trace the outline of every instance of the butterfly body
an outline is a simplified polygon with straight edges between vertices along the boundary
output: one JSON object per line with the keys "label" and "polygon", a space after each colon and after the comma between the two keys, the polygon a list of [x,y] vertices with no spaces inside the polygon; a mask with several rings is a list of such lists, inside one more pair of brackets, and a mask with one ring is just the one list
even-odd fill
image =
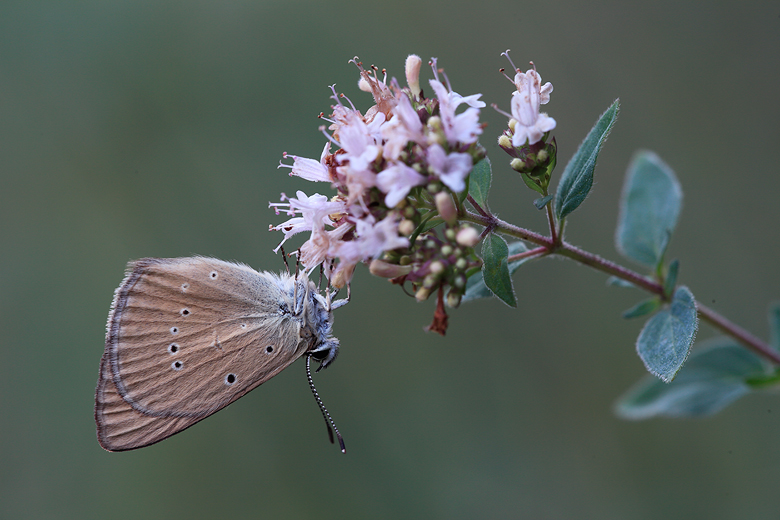
{"label": "butterfly body", "polygon": [[116,291],[108,320],[105,346],[96,393],[95,414],[99,443],[108,451],[120,451],[144,447],[173,435],[221,409],[274,376],[304,354],[310,354],[325,367],[335,359],[340,344],[332,335],[333,309],[346,300],[340,300],[331,306],[330,294],[321,295],[314,284],[302,273],[297,276],[256,271],[245,265],[202,257],[165,259],[149,258],[130,263],[124,280]]}

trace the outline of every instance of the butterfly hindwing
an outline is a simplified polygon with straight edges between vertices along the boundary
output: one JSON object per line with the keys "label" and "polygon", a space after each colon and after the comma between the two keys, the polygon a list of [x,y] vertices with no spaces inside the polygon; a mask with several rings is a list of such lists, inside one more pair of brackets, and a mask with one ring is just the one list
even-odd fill
{"label": "butterfly hindwing", "polygon": [[109,319],[106,346],[96,398],[96,418],[106,440],[119,436],[130,440],[129,444],[115,443],[121,449],[140,447],[160,440],[189,426],[229,404],[283,370],[309,348],[309,342],[301,338],[301,322],[293,316],[292,282],[268,273],[259,273],[245,266],[202,257],[169,259],[144,259],[130,264],[127,277],[117,291]]}

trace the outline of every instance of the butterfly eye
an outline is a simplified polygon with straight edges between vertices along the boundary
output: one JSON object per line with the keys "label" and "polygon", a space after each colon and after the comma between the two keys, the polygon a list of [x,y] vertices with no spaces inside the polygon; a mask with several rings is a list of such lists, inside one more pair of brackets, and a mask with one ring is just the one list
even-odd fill
{"label": "butterfly eye", "polygon": [[180,361],[176,361],[171,364],[171,368],[176,371],[180,371],[183,367],[183,363]]}
{"label": "butterfly eye", "polygon": [[236,382],[237,378],[235,374],[231,373],[230,373],[226,375],[225,380],[224,380],[226,385],[230,386],[234,384]]}

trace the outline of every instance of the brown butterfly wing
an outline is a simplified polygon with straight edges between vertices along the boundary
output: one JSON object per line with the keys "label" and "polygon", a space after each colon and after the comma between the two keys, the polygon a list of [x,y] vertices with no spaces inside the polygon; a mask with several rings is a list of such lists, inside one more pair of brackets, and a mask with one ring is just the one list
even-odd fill
{"label": "brown butterfly wing", "polygon": [[229,404],[284,369],[308,349],[308,342],[301,338],[299,322],[292,317],[292,301],[280,288],[278,280],[268,273],[259,273],[245,266],[206,258],[195,257],[174,259],[145,259],[131,264],[128,275],[117,291],[108,326],[106,345],[96,397],[96,418],[101,445],[110,450],[132,449],[154,443],[182,430]]}
{"label": "brown butterfly wing", "polygon": [[98,440],[103,448],[110,451],[121,451],[134,449],[149,445],[164,439],[198,422],[202,417],[162,417],[143,414],[134,409],[119,395],[113,382],[110,368],[104,355],[101,360],[100,375],[96,392],[95,419],[96,417]]}

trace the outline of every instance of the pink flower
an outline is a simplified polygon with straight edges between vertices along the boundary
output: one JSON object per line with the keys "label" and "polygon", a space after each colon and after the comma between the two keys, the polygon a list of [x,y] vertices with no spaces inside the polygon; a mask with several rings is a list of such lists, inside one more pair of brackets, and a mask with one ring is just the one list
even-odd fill
{"label": "pink flower", "polygon": [[350,241],[340,243],[334,255],[340,259],[339,268],[342,262],[346,266],[355,264],[361,261],[377,257],[384,252],[399,248],[407,247],[409,243],[408,239],[398,235],[398,222],[401,218],[392,214],[376,223],[374,217],[368,216],[356,222],[355,233],[355,238]]}
{"label": "pink flower", "polygon": [[325,163],[326,158],[330,155],[330,149],[331,143],[327,142],[324,148],[319,163],[315,160],[301,157],[284,153],[285,158],[289,157],[293,158],[293,165],[291,166],[280,162],[279,168],[286,167],[291,168],[290,176],[297,176],[310,181],[321,182],[332,182],[329,169]]}
{"label": "pink flower", "polygon": [[532,68],[525,73],[518,72],[515,77],[515,83],[517,91],[513,93],[511,104],[512,117],[517,121],[515,125],[512,143],[515,147],[524,146],[526,142],[530,145],[537,143],[542,138],[543,134],[555,128],[557,122],[545,113],[540,113],[540,105],[549,102],[549,96],[553,89],[552,84],[548,82],[542,88],[541,83],[541,76]]}
{"label": "pink flower", "polygon": [[382,126],[382,136],[385,141],[383,148],[383,154],[386,159],[395,160],[399,159],[401,153],[406,147],[410,141],[425,145],[426,140],[424,132],[424,128],[419,116],[412,106],[410,101],[405,93],[400,92],[398,96],[398,102],[393,113],[393,117]]}
{"label": "pink flower", "polygon": [[[468,144],[474,143],[482,132],[479,122],[479,109],[485,106],[485,102],[477,101],[481,94],[464,97],[455,92],[450,92],[439,80],[430,80],[429,82],[439,101],[439,108],[444,132],[448,142],[453,146],[457,143]],[[463,102],[470,107],[460,114],[456,114],[456,110]]]}
{"label": "pink flower", "polygon": [[377,186],[382,192],[386,194],[385,203],[388,208],[393,208],[405,197],[414,186],[422,185],[427,179],[411,167],[399,162],[393,164],[381,172],[377,176]]}
{"label": "pink flower", "polygon": [[316,194],[309,197],[302,191],[296,191],[297,198],[289,198],[282,194],[282,201],[287,200],[287,203],[270,203],[268,207],[272,207],[279,213],[280,209],[294,218],[268,229],[284,232],[284,238],[274,251],[276,251],[291,237],[298,233],[308,231],[316,232],[323,231],[325,225],[335,225],[330,215],[346,212],[346,206],[342,200],[330,201],[324,195]]}
{"label": "pink flower", "polygon": [[429,147],[427,156],[429,165],[435,174],[440,178],[443,183],[455,193],[459,193],[465,189],[465,179],[471,171],[473,163],[471,156],[469,154],[456,152],[447,154],[442,146],[434,144]]}

